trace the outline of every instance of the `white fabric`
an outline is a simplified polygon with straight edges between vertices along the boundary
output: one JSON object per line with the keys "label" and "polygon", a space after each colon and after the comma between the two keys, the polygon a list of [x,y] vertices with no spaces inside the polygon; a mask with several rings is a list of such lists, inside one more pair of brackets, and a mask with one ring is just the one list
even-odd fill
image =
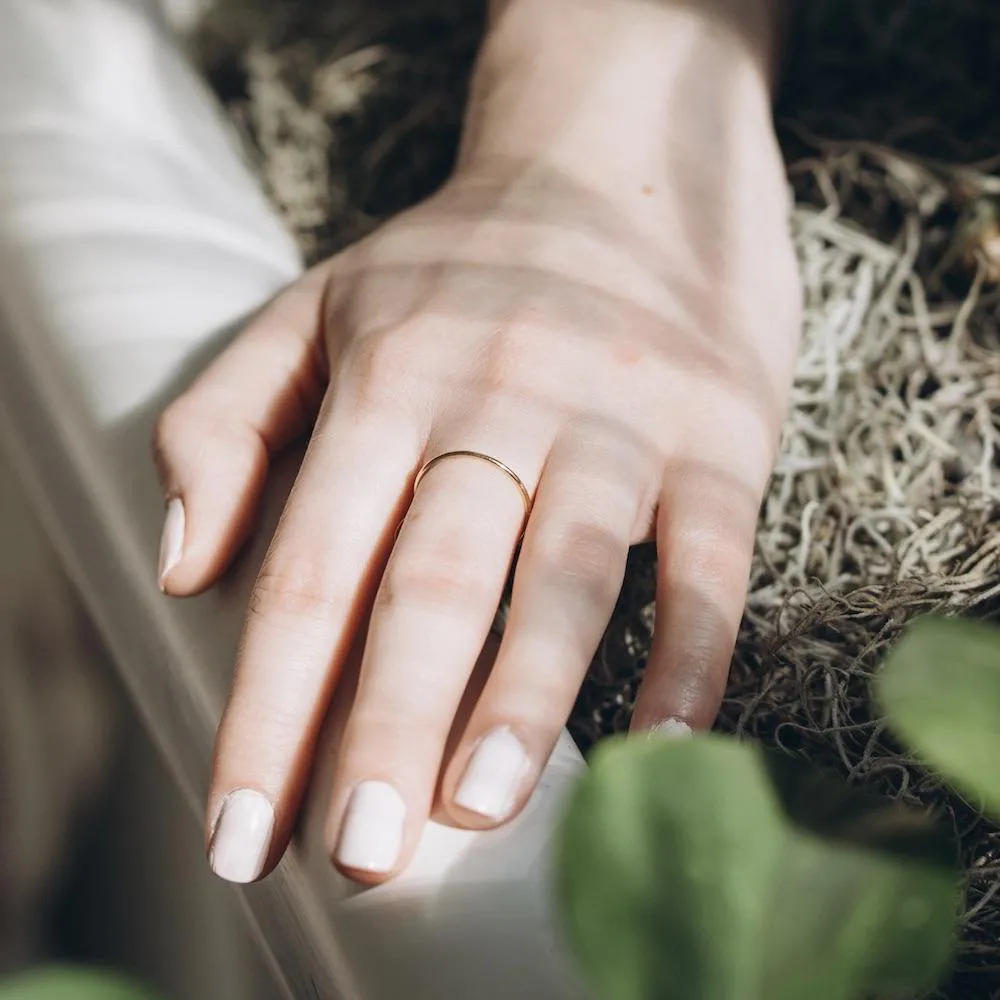
{"label": "white fabric", "polygon": [[102,681],[100,648],[59,563],[6,459],[0,450],[0,974],[36,959],[44,950],[44,915],[73,836],[73,823],[101,785],[109,755],[110,736],[115,727]]}
{"label": "white fabric", "polygon": [[[299,272],[296,250],[253,184],[212,101],[142,0],[3,0],[0,4],[0,424],[47,527],[192,809],[200,811],[215,725],[226,688],[245,597],[267,532],[230,582],[197,601],[169,602],[156,591],[154,566],[162,503],[146,449],[154,415],[238,321]],[[391,885],[356,896],[328,865],[317,834],[326,786],[322,779],[302,838],[277,874],[246,894],[249,913],[287,996],[387,1000],[569,1000],[580,995],[553,935],[546,880],[547,840],[562,793],[583,762],[565,736],[532,803],[518,822],[494,834],[477,835],[430,825],[411,871]],[[283,496],[277,490],[270,503],[273,517]]]}

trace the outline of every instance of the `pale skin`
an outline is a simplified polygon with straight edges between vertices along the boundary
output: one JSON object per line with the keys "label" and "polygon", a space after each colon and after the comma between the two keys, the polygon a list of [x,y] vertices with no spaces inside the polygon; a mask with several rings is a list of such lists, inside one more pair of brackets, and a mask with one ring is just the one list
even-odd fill
{"label": "pale skin", "polygon": [[[267,306],[158,422],[155,452],[180,539],[160,582],[170,596],[194,594],[216,581],[250,530],[272,455],[312,428],[308,450],[250,601],[229,701],[219,731],[206,820],[213,864],[221,876],[247,882],[277,864],[293,828],[320,727],[350,648],[365,638],[357,692],[342,735],[326,825],[330,857],[350,878],[377,883],[406,868],[431,811],[462,827],[487,828],[514,818],[526,802],[570,712],[621,585],[629,545],[655,539],[659,558],[655,641],[631,727],[642,732],[674,719],[696,730],[712,726],[720,703],[745,599],[758,507],[774,462],[796,356],[800,291],[787,225],[788,197],[769,110],[779,11],[775,0],[511,0],[494,4],[475,75],[459,162],[443,189],[360,243],[314,268]],[[523,529],[507,629],[485,686],[460,725],[455,716],[494,616]],[[527,522],[520,492],[504,472],[479,459],[453,458],[437,463],[413,492],[415,474],[431,458],[461,448],[494,455],[518,474],[532,497]],[[477,795],[460,793],[474,755],[497,732],[503,755],[477,774]],[[240,789],[254,793],[222,822],[219,811]]]}

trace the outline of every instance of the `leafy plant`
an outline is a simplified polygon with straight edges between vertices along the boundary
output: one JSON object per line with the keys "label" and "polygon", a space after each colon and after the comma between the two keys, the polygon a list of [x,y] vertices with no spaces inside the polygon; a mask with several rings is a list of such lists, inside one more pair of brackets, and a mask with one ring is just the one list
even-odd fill
{"label": "leafy plant", "polygon": [[[933,987],[948,967],[955,942],[961,889],[951,835],[925,813],[903,807],[853,787],[798,760],[710,734],[688,740],[612,740],[597,749],[589,772],[574,791],[557,842],[557,894],[567,929],[583,966],[605,1000],[860,1000],[913,997]],[[880,672],[876,693],[890,726],[928,764],[1000,816],[1000,633],[975,623],[932,619],[911,626]]]}
{"label": "leafy plant", "polygon": [[978,800],[985,811],[1000,819],[1000,631],[991,626],[957,619],[927,618],[915,621],[887,659],[876,681],[876,696],[890,727],[925,763],[963,793]]}
{"label": "leafy plant", "polygon": [[34,970],[0,980],[0,1000],[154,1000],[152,994],[131,981],[116,974],[71,966],[51,966]]}

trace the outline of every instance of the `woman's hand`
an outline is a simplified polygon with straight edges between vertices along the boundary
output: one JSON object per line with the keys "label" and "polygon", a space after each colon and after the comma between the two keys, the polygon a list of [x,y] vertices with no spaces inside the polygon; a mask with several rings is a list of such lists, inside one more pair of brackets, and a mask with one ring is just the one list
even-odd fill
{"label": "woman's hand", "polygon": [[[344,253],[316,267],[272,302],[160,421],[155,447],[169,500],[161,583],[170,595],[195,593],[216,579],[247,534],[272,455],[315,423],[312,440],[251,598],[232,692],[219,732],[208,814],[213,868],[225,878],[249,882],[275,864],[290,835],[323,718],[350,647],[367,628],[358,689],[342,739],[329,814],[329,846],[338,867],[357,879],[378,882],[406,865],[435,802],[459,825],[483,828],[505,822],[524,805],[556,741],[613,608],[631,544],[655,537],[659,555],[656,636],[633,726],[711,726],[721,697],[745,596],[758,507],[774,458],[796,351],[798,298],[783,174],[769,122],[766,59],[744,38],[679,7],[628,3],[586,4],[574,38],[556,47],[566,65],[544,68],[513,43],[528,0],[512,1],[498,17],[482,58],[457,172],[439,193]],[[496,662],[470,718],[444,755],[459,704],[493,619],[523,527],[510,616]],[[431,459],[459,449],[486,453],[513,469],[533,498],[529,518],[516,484],[501,468],[471,457],[452,457],[434,465],[412,495],[415,474]],[[544,0],[530,37],[543,46],[555,2]]]}

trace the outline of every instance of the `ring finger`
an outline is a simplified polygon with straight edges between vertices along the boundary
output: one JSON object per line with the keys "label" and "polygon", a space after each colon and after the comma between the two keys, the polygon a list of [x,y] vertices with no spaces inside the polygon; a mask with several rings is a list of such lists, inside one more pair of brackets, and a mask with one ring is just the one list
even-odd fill
{"label": "ring finger", "polygon": [[644,462],[638,449],[629,447],[618,433],[602,438],[590,427],[587,432],[569,436],[555,445],[544,470],[516,572],[511,609],[498,657],[481,697],[446,771],[442,799],[452,816],[465,826],[486,827],[506,821],[524,805],[549,757],[570,712],[621,589],[630,542],[642,530]]}
{"label": "ring finger", "polygon": [[[405,866],[415,849],[433,802],[442,755],[459,703],[489,631],[525,516],[524,499],[506,472],[488,462],[468,455],[454,455],[435,463],[420,482],[385,571],[372,612],[356,696],[341,745],[331,805],[329,837],[336,865],[357,879],[379,881]],[[516,469],[530,491],[536,479],[542,456],[537,457],[534,471],[523,464]],[[500,445],[485,452],[509,462],[515,449]],[[451,445],[430,447],[429,459],[451,451]]]}

